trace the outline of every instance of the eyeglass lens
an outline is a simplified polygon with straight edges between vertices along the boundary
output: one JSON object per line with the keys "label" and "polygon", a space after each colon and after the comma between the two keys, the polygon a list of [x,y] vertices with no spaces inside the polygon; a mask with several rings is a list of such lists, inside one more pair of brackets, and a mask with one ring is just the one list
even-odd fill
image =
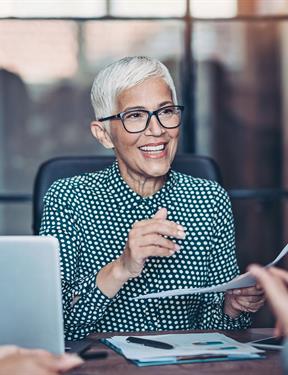
{"label": "eyeglass lens", "polygon": [[[146,128],[148,120],[150,120],[150,116],[148,112],[143,110],[135,110],[124,113],[122,119],[125,127],[128,132],[141,132]],[[172,106],[171,107],[167,107],[159,109],[158,111],[154,112],[162,126],[166,128],[173,128],[179,126],[181,121],[181,108]]]}

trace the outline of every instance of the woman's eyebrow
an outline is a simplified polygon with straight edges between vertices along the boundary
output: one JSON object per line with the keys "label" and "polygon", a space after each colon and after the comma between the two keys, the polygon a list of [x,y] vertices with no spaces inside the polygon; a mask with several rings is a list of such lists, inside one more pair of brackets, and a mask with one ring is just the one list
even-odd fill
{"label": "woman's eyebrow", "polygon": [[171,101],[166,101],[159,104],[158,108],[160,108],[167,105],[171,105],[172,104],[173,106],[174,103],[170,100]]}
{"label": "woman's eyebrow", "polygon": [[146,110],[146,107],[142,106],[136,106],[132,107],[128,107],[124,108],[122,112],[126,112],[127,111],[141,109]]}
{"label": "woman's eyebrow", "polygon": [[[148,110],[147,107],[141,106],[134,106],[132,107],[128,107],[124,108],[122,112],[130,111],[131,110],[135,110],[139,109]],[[166,101],[164,102],[160,102],[162,103],[158,104],[157,108],[160,108],[166,105],[170,105],[174,103],[171,101]]]}

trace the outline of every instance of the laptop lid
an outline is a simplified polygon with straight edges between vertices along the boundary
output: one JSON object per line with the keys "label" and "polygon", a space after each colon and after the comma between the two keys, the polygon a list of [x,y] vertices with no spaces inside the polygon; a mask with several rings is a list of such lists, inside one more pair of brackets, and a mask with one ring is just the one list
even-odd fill
{"label": "laptop lid", "polygon": [[27,348],[41,348],[56,354],[64,354],[64,339],[59,258],[59,244],[57,239],[53,237],[23,236],[0,236],[0,345],[12,344]]}

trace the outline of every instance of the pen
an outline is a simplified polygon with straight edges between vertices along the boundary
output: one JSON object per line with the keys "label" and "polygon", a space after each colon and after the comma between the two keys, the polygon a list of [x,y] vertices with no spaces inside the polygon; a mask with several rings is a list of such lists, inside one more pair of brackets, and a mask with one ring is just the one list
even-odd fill
{"label": "pen", "polygon": [[224,343],[220,341],[208,341],[206,342],[194,342],[191,344],[196,345],[220,345]]}
{"label": "pen", "polygon": [[142,345],[155,348],[164,349],[173,349],[174,347],[172,345],[158,341],[154,340],[146,339],[139,337],[129,337],[125,340],[128,342]]}

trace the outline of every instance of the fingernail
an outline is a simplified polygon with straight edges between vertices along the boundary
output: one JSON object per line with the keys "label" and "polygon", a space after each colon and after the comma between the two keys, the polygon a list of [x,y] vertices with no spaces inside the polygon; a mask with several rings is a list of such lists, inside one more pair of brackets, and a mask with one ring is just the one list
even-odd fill
{"label": "fingernail", "polygon": [[183,231],[184,233],[185,229],[182,225],[178,224],[177,227],[177,228],[179,231]]}
{"label": "fingernail", "polygon": [[233,289],[235,290],[232,290],[233,294],[240,295],[241,294],[241,290],[237,289]]}
{"label": "fingernail", "polygon": [[177,236],[182,239],[184,239],[186,235],[184,231],[182,231],[178,230],[177,232]]}
{"label": "fingernail", "polygon": [[180,245],[176,244],[175,245],[174,247],[175,251],[179,251],[181,249]]}
{"label": "fingernail", "polygon": [[174,250],[170,250],[169,253],[171,255],[172,255],[176,252]]}

